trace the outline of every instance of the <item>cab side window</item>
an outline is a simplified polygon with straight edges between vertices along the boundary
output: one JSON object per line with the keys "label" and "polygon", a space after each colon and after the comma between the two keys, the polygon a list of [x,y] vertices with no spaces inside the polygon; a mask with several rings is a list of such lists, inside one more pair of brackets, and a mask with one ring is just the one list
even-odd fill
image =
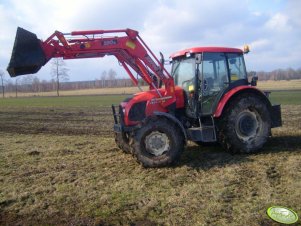
{"label": "cab side window", "polygon": [[241,54],[237,54],[233,53],[234,54],[227,54],[228,60],[229,69],[230,77],[231,82],[234,82],[241,79],[246,79],[245,65],[244,62],[243,57]]}

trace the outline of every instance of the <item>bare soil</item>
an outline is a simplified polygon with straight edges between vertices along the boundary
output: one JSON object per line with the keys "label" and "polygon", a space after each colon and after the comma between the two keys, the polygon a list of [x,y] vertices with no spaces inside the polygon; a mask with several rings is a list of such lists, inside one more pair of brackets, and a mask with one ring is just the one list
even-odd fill
{"label": "bare soil", "polygon": [[145,169],[139,165],[131,155],[125,154],[116,147],[112,132],[113,119],[110,107],[86,108],[8,107],[0,109],[0,225],[7,225],[279,225],[266,216],[266,209],[274,204],[290,207],[301,216],[301,105],[286,105],[283,109],[283,128],[273,129],[273,136],[260,153],[253,155],[231,155],[217,146],[203,147],[189,142],[180,160],[174,166],[160,169]]}
{"label": "bare soil", "polygon": [[2,132],[9,133],[41,134],[40,133],[69,135],[80,134],[99,135],[107,137],[111,137],[112,133],[113,117],[111,108],[107,107],[99,107],[96,109],[91,108],[87,109],[75,108],[70,107],[66,108],[41,108],[37,107],[33,108],[16,108],[12,107],[4,110],[0,110],[0,127]]}

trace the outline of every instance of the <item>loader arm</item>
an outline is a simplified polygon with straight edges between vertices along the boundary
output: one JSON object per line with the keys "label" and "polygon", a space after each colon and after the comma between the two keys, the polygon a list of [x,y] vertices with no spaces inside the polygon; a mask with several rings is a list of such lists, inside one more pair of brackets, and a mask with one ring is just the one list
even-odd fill
{"label": "loader arm", "polygon": [[[14,77],[25,74],[35,73],[52,58],[61,57],[64,59],[78,59],[103,57],[107,55],[114,55],[126,71],[135,85],[139,82],[132,73],[130,67],[149,85],[150,89],[155,89],[160,97],[167,96],[171,97],[164,105],[168,105],[175,102],[174,87],[174,83],[173,79],[158,59],[142,39],[137,31],[131,29],[109,30],[74,31],[70,33],[64,33],[56,31],[48,38],[44,41],[37,39],[36,35],[22,28],[18,28],[11,59],[7,69],[11,77]],[[165,93],[163,94],[157,90],[160,80],[165,86]],[[111,36],[103,36],[108,34]]]}

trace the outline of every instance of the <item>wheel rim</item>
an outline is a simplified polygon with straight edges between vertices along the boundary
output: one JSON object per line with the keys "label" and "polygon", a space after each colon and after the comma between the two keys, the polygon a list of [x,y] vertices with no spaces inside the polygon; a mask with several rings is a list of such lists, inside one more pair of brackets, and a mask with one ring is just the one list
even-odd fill
{"label": "wheel rim", "polygon": [[255,137],[258,132],[261,123],[260,118],[258,118],[256,113],[251,111],[245,111],[238,114],[237,119],[235,125],[235,127],[237,134],[241,139],[246,140]]}
{"label": "wheel rim", "polygon": [[168,136],[164,133],[162,133],[158,131],[154,131],[145,137],[145,142],[146,150],[151,154],[158,156],[162,155],[163,153],[169,150],[170,146],[170,142]]}

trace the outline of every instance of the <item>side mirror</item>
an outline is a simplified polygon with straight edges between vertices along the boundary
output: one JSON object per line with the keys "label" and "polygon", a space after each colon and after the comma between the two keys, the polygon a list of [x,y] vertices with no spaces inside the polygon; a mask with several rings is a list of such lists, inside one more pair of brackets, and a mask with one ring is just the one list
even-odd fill
{"label": "side mirror", "polygon": [[195,54],[195,60],[197,67],[196,66],[198,78],[200,81],[202,78],[202,74],[200,68],[199,70],[199,66],[202,62],[202,55],[200,52],[199,54]]}
{"label": "side mirror", "polygon": [[195,56],[196,64],[201,64],[202,60],[202,54],[196,54]]}
{"label": "side mirror", "polygon": [[250,84],[252,85],[250,86],[257,86],[258,77],[256,75],[254,76],[253,76]]}

